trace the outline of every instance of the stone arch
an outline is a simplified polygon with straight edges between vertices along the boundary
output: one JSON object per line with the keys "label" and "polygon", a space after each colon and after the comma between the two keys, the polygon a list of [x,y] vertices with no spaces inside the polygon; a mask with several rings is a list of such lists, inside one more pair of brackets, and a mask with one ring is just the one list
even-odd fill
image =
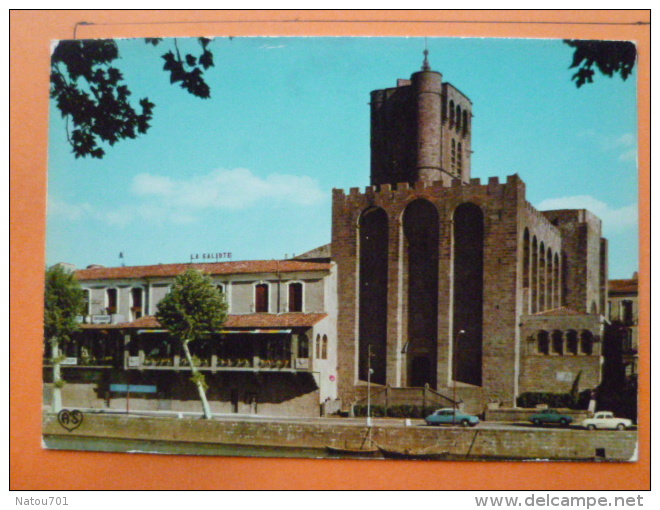
{"label": "stone arch", "polygon": [[407,273],[408,337],[410,357],[410,363],[418,356],[427,357],[431,368],[422,374],[414,371],[414,367],[410,365],[411,379],[419,382],[424,379],[423,384],[428,384],[432,387],[437,387],[437,345],[438,285],[439,235],[439,214],[435,205],[425,199],[416,199],[409,203],[404,210],[402,220],[403,236],[405,240],[405,256]]}
{"label": "stone arch", "polygon": [[359,280],[358,379],[367,380],[369,344],[372,352],[371,363],[374,372],[372,381],[379,384],[386,384],[387,306],[388,252],[389,235],[388,230],[389,221],[386,211],[379,207],[371,207],[364,210],[360,216],[358,226],[359,234]]}
{"label": "stone arch", "polygon": [[[483,272],[484,246],[484,215],[480,207],[467,201],[456,208],[453,215],[453,336],[456,370],[455,368],[456,380],[475,385],[481,385],[482,377],[482,356],[484,276]],[[461,329],[465,332],[459,336]]]}
{"label": "stone arch", "polygon": [[549,354],[550,350],[550,340],[549,333],[544,330],[538,330],[535,336],[536,340],[537,352],[539,354],[545,355]]}
{"label": "stone arch", "polygon": [[566,331],[565,335],[566,341],[566,345],[568,346],[568,350],[572,352],[573,349],[577,353],[578,345],[578,335],[575,330],[569,329],[571,330]]}
{"label": "stone arch", "polygon": [[562,331],[558,330],[553,330],[550,336],[551,342],[551,354],[564,355],[564,339]]}

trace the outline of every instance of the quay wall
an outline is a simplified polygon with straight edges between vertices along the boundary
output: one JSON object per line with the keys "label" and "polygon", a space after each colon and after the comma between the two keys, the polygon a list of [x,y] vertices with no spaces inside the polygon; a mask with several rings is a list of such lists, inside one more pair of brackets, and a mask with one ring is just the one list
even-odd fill
{"label": "quay wall", "polygon": [[[291,421],[255,421],[184,419],[119,415],[85,414],[81,426],[69,432],[60,425],[56,415],[45,413],[43,420],[43,435],[96,437],[104,438],[240,445],[279,446],[322,449],[326,446],[354,446],[362,443],[367,433],[366,425],[337,419],[317,420],[313,422]],[[577,429],[531,429],[437,428],[414,426],[406,427],[397,424],[372,426],[371,436],[378,445],[389,448],[420,450],[424,448],[448,452],[455,456],[478,458],[499,457],[529,459],[591,459],[596,457],[622,461],[634,460],[637,438],[636,431],[589,431]]]}

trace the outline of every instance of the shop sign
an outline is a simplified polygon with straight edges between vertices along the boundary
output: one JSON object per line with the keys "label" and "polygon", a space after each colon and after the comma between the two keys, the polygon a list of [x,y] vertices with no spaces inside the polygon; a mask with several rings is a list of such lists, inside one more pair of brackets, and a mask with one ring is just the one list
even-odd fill
{"label": "shop sign", "polygon": [[111,322],[111,316],[109,315],[92,315],[92,324],[110,324]]}

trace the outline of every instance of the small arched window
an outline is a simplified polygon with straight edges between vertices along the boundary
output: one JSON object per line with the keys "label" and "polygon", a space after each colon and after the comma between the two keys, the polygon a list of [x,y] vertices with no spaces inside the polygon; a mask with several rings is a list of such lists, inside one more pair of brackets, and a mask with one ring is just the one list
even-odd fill
{"label": "small arched window", "polygon": [[537,342],[537,353],[545,355],[549,354],[549,336],[547,331],[542,330],[537,332],[536,336]]}
{"label": "small arched window", "polygon": [[267,283],[263,283],[256,285],[255,290],[255,311],[258,313],[269,313],[269,287]]}
{"label": "small arched window", "polygon": [[463,112],[463,119],[462,123],[463,127],[463,134],[467,134],[468,132],[468,112],[469,111],[465,110]]}
{"label": "small arched window", "polygon": [[289,300],[288,307],[290,312],[303,312],[303,284],[298,282],[290,283],[288,287]]}
{"label": "small arched window", "polygon": [[552,332],[551,340],[552,353],[555,354],[562,355],[564,351],[563,342],[563,335],[561,331],[556,330]]}
{"label": "small arched window", "polygon": [[320,354],[321,354],[320,350],[321,338],[319,334],[317,334],[315,342],[315,357],[316,359],[320,359]]}
{"label": "small arched window", "polygon": [[573,331],[572,334],[567,334],[567,340],[566,345],[567,353],[574,355],[578,355],[578,345],[577,336],[576,336]]}
{"label": "small arched window", "polygon": [[328,353],[328,340],[327,335],[324,334],[322,338],[321,357],[321,359],[327,359]]}
{"label": "small arched window", "polygon": [[113,314],[117,313],[118,299],[117,289],[113,288],[107,288],[106,291],[106,302],[107,308],[106,310],[108,314]]}
{"label": "small arched window", "polygon": [[130,292],[131,298],[131,311],[134,319],[138,319],[144,315],[143,302],[143,289],[139,287],[133,287]]}
{"label": "small arched window", "polygon": [[593,354],[593,334],[587,330],[583,330],[580,335],[580,349],[582,354],[589,355]]}
{"label": "small arched window", "polygon": [[449,119],[450,123],[450,126],[453,126],[455,121],[455,108],[453,100],[449,102],[449,115],[450,115]]}
{"label": "small arched window", "polygon": [[578,339],[577,332],[573,330],[568,330],[565,335],[566,337],[566,342],[568,351],[577,353],[578,345]]}
{"label": "small arched window", "polygon": [[456,112],[456,130],[460,132],[461,128],[462,114],[460,105],[457,105]]}

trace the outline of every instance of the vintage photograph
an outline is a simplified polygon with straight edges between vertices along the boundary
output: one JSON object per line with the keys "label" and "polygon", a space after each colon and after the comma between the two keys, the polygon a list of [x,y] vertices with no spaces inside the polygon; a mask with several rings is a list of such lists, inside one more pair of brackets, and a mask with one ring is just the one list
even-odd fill
{"label": "vintage photograph", "polygon": [[630,462],[637,460],[638,284],[637,50],[634,42],[593,40],[403,37],[201,37],[197,38],[83,39],[53,41],[51,50],[43,368],[43,446],[48,449],[228,456],[417,460]]}

